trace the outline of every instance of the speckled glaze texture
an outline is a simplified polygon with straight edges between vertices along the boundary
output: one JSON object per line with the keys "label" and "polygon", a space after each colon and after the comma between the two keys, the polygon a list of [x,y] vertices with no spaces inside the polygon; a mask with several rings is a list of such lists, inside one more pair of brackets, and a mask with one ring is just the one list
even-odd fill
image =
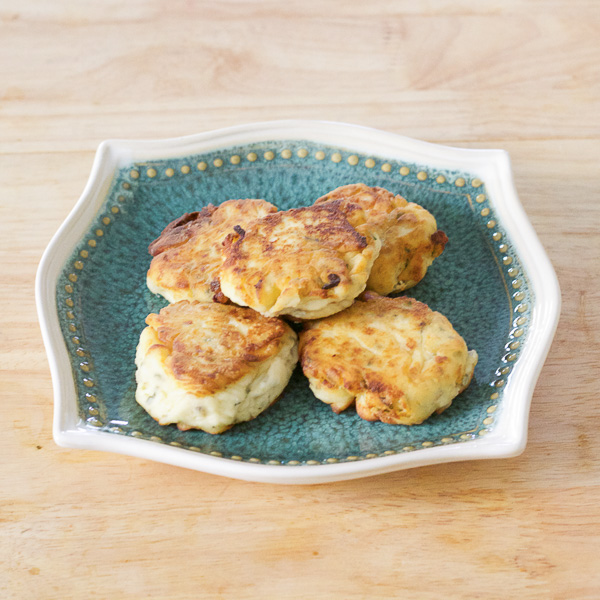
{"label": "speckled glaze texture", "polygon": [[[68,348],[78,395],[80,427],[146,439],[228,459],[275,464],[321,464],[365,459],[437,445],[467,443],[494,428],[494,418],[502,408],[502,393],[527,336],[528,314],[533,301],[524,271],[486,196],[485,184],[466,173],[432,170],[423,165],[387,161],[384,157],[359,155],[345,149],[294,140],[233,147],[208,154],[130,165],[116,173],[105,205],[67,263],[56,289],[60,325]],[[415,427],[397,426],[362,421],[352,408],[337,416],[313,395],[299,366],[280,400],[254,420],[216,436],[199,431],[180,432],[175,426],[160,427],[135,401],[135,351],[146,315],[165,306],[165,300],[149,292],[144,281],[150,260],[147,248],[169,222],[184,213],[234,198],[263,198],[283,210],[309,204],[335,187],[356,182],[383,187],[429,209],[450,239],[444,253],[434,262],[423,281],[407,293],[445,315],[480,357],[471,385],[448,410]]]}

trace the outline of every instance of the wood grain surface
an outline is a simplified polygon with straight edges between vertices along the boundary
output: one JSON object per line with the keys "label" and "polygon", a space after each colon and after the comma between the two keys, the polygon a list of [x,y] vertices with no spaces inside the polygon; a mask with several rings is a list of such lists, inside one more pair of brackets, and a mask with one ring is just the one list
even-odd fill
{"label": "wood grain surface", "polygon": [[[0,423],[0,597],[13,599],[390,598],[600,599],[600,226],[600,7],[596,0],[387,0],[221,1],[162,0],[68,1],[0,0],[0,302]],[[367,125],[421,139],[472,148],[500,147],[511,153],[519,196],[557,271],[563,294],[563,309],[556,337],[533,397],[528,448],[520,458],[440,465],[337,484],[290,487],[240,482],[119,455],[62,449],[51,440],[52,388],[34,305],[33,284],[39,256],[84,189],[97,145],[105,138],[161,138],[201,132],[224,126],[280,118],[319,118]]]}

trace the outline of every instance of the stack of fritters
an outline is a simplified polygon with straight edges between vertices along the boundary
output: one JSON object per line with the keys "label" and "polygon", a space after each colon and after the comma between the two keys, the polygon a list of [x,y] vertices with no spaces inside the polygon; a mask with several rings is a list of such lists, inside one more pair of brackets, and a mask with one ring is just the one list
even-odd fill
{"label": "stack of fritters", "polygon": [[357,184],[340,187],[317,200],[313,206],[280,212],[265,200],[232,200],[184,216],[170,224],[150,246],[152,260],[147,278],[149,289],[174,303],[147,319],[137,352],[137,400],[160,424],[177,423],[181,429],[198,428],[217,434],[236,423],[254,418],[278,397],[290,378],[298,356],[296,334],[280,317],[306,321],[300,336],[300,361],[315,395],[339,412],[356,402],[358,415],[365,419],[408,425],[420,423],[434,412],[442,412],[470,382],[477,359],[446,318],[413,299],[382,297],[415,286],[425,275],[433,260],[441,254],[448,239],[427,210],[381,188]]}

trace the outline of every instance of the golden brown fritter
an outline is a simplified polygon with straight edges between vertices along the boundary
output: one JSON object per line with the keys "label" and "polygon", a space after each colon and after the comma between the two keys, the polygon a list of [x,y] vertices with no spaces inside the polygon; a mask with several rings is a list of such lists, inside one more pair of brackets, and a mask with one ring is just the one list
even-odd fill
{"label": "golden brown fritter", "polygon": [[147,276],[147,285],[153,293],[162,294],[170,303],[185,299],[205,301],[228,302],[220,291],[219,273],[223,260],[223,239],[237,227],[247,227],[250,222],[267,214],[277,212],[276,207],[266,201],[258,199],[246,199],[244,200],[229,200],[216,207],[210,204],[199,212],[186,214],[169,224],[155,241],[150,244],[149,251],[153,258]]}
{"label": "golden brown fritter", "polygon": [[463,339],[453,328],[447,318],[418,301],[408,297],[388,298],[367,291],[361,299],[342,312],[319,321],[307,323],[300,337],[300,357],[303,370],[316,397],[332,406],[337,414],[355,402],[358,415],[368,421],[379,420],[386,423],[411,425],[421,423],[434,412],[440,413],[450,405],[454,397],[464,390],[470,383],[477,360],[477,353],[473,350],[469,351]]}
{"label": "golden brown fritter", "polygon": [[161,424],[176,423],[180,429],[199,428],[212,433],[220,433],[233,424],[253,418],[265,409],[281,394],[291,375],[297,360],[297,337],[293,330],[281,319],[264,317],[251,309],[215,303],[181,301],[164,307],[159,314],[150,314],[146,319],[147,326],[141,334],[136,357],[138,386],[135,399]]}
{"label": "golden brown fritter", "polygon": [[348,203],[361,206],[367,215],[369,225],[377,230],[382,239],[381,251],[372,269],[367,285],[367,289],[385,295],[412,287],[422,280],[433,260],[441,254],[447,242],[446,234],[437,228],[435,218],[425,209],[417,204],[408,202],[402,197],[379,187],[371,187],[358,183],[340,187],[318,199],[315,204],[319,205],[333,201],[342,203],[342,208]]}
{"label": "golden brown fritter", "polygon": [[379,237],[367,226],[365,212],[357,205],[346,203],[342,212],[337,201],[321,205],[295,209],[270,215],[255,221],[247,228],[229,237],[226,243],[227,258],[222,268],[220,278],[222,292],[235,303],[250,307],[267,316],[288,315],[300,319],[314,319],[332,314],[350,305],[356,296],[364,290],[370,271],[380,249]]}

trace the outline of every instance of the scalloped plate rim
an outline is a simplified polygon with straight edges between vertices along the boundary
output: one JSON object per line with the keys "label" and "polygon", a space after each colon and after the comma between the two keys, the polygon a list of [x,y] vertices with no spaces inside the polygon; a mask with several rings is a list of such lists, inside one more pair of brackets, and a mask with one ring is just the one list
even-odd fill
{"label": "scalloped plate rim", "polygon": [[[422,141],[362,126],[326,121],[287,120],[252,123],[187,136],[157,140],[106,140],[98,147],[89,178],[81,196],[46,248],[36,274],[35,293],[39,320],[50,367],[54,396],[53,437],[58,446],[120,453],[228,477],[259,482],[297,484],[330,482],[380,474],[402,469],[448,462],[493,458],[506,458],[520,455],[526,447],[529,411],[532,395],[557,327],[561,303],[560,289],[555,272],[517,196],[508,155],[504,150],[456,148]],[[528,339],[504,392],[503,407],[494,429],[484,437],[470,441],[420,449],[411,452],[347,462],[313,465],[274,465],[240,462],[153,442],[78,427],[77,397],[65,342],[59,327],[55,295],[56,284],[63,265],[102,205],[114,174],[118,168],[135,161],[181,156],[250,143],[286,139],[306,140],[351,148],[356,151],[450,169],[461,169],[485,181],[489,197],[526,271],[535,296]]]}

